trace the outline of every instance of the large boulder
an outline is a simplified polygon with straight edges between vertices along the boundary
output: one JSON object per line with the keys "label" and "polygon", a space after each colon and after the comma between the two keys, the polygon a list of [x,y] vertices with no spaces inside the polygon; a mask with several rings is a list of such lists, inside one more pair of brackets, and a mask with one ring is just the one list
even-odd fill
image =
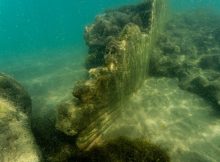
{"label": "large boulder", "polygon": [[41,162],[41,155],[32,133],[31,128],[29,116],[31,111],[31,100],[28,94],[20,84],[10,77],[0,73],[0,161],[5,162]]}

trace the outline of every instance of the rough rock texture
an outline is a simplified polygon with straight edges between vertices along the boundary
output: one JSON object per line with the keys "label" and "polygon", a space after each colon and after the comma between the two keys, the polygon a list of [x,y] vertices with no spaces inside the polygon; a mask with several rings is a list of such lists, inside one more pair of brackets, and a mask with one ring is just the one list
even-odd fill
{"label": "rough rock texture", "polygon": [[3,74],[0,73],[0,96],[1,98],[5,98],[10,101],[23,112],[29,114],[31,113],[31,99],[30,97],[23,87],[12,78]]}
{"label": "rough rock texture", "polygon": [[79,82],[77,86],[73,90],[74,100],[68,103],[66,107],[62,103],[58,110],[58,114],[56,126],[58,130],[59,130],[70,136],[78,135],[83,130],[99,116],[98,113],[105,109],[104,113],[112,110],[106,110],[107,106],[109,109],[122,105],[129,95],[136,91],[142,84],[146,75],[151,47],[153,41],[152,36],[155,32],[153,27],[157,22],[155,17],[160,10],[162,5],[161,1],[155,0],[150,0],[135,6],[128,6],[115,10],[111,10],[97,17],[95,22],[91,25],[85,28],[85,38],[86,42],[89,47],[89,54],[86,63],[88,70],[88,76],[87,80]]}
{"label": "rough rock texture", "polygon": [[31,100],[29,96],[22,86],[13,79],[5,75],[0,74],[0,161],[7,162],[41,162],[41,155],[35,142],[35,140],[31,131],[30,123],[29,114],[31,110]]}
{"label": "rough rock texture", "polygon": [[219,16],[214,13],[201,10],[194,12],[176,16],[167,23],[166,28],[163,33],[161,33],[160,37],[157,42],[157,45],[151,58],[150,65],[150,71],[151,75],[156,76],[179,77],[179,86],[184,89],[197,94],[201,96],[211,103],[216,107],[220,107],[220,43],[218,35],[220,24]]}

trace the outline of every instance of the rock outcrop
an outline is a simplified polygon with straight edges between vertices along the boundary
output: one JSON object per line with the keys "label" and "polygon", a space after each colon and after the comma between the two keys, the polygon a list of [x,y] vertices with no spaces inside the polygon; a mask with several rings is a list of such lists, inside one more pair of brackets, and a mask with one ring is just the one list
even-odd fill
{"label": "rock outcrop", "polygon": [[219,16],[216,16],[216,14],[211,12],[207,13],[205,10],[200,10],[175,17],[167,22],[166,28],[157,41],[157,45],[155,48],[151,58],[150,65],[150,71],[151,75],[156,76],[177,77],[179,80],[179,85],[181,88],[197,94],[201,96],[205,99],[215,107],[220,107],[220,42],[217,36],[220,23]]}
{"label": "rock outcrop", "polygon": [[89,47],[89,54],[86,62],[86,66],[88,69],[88,78],[84,81],[78,83],[73,92],[74,100],[61,105],[58,109],[58,114],[56,126],[58,130],[59,130],[70,136],[78,135],[83,130],[98,117],[100,112],[108,107],[110,111],[119,105],[123,104],[128,97],[140,87],[146,76],[148,65],[150,52],[153,41],[152,36],[155,32],[153,27],[158,21],[159,17],[155,18],[162,7],[161,1],[153,0],[149,0],[144,3],[134,6],[123,7],[116,10],[111,10],[97,17],[95,23],[85,28],[85,38],[86,42]]}

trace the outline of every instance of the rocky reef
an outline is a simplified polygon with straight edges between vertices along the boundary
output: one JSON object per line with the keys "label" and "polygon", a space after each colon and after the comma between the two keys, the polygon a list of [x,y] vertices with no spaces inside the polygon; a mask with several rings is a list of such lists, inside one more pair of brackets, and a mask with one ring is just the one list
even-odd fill
{"label": "rocky reef", "polygon": [[36,143],[33,135],[31,131],[30,117],[31,107],[31,101],[30,97],[23,87],[12,78],[0,73],[0,161],[7,162],[5,161],[14,162],[38,162],[42,161],[40,152]]}
{"label": "rocky reef", "polygon": [[161,33],[153,52],[150,63],[150,73],[152,76],[156,76],[177,77],[179,80],[179,86],[183,89],[197,94],[201,96],[205,99],[215,107],[220,107],[220,43],[218,35],[218,31],[220,24],[219,16],[215,13],[211,11],[197,10],[199,11],[195,11],[179,15],[175,15],[168,21],[163,33]]}

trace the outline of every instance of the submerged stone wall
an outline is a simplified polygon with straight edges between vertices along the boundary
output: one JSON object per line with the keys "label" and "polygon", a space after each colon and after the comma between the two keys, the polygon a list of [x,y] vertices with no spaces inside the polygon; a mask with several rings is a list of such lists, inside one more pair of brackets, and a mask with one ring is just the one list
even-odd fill
{"label": "submerged stone wall", "polygon": [[0,73],[0,161],[5,162],[34,162],[38,162],[42,161],[40,152],[37,145],[36,146],[35,140],[31,131],[30,121],[29,117],[31,110],[31,100],[28,94],[21,85],[11,78],[5,75]]}
{"label": "submerged stone wall", "polygon": [[78,83],[73,92],[74,99],[60,105],[58,111],[56,126],[57,129],[69,136],[77,136],[100,116],[100,113],[104,114],[117,108],[124,104],[130,95],[137,90],[142,84],[147,73],[150,51],[151,53],[151,47],[154,41],[153,38],[156,32],[156,26],[158,23],[164,1],[156,0],[149,0],[141,4],[134,6],[128,6],[113,10],[108,11],[97,17],[95,22],[91,25],[85,28],[85,39],[89,48],[89,52],[86,64],[88,71],[88,78],[84,81]]}

